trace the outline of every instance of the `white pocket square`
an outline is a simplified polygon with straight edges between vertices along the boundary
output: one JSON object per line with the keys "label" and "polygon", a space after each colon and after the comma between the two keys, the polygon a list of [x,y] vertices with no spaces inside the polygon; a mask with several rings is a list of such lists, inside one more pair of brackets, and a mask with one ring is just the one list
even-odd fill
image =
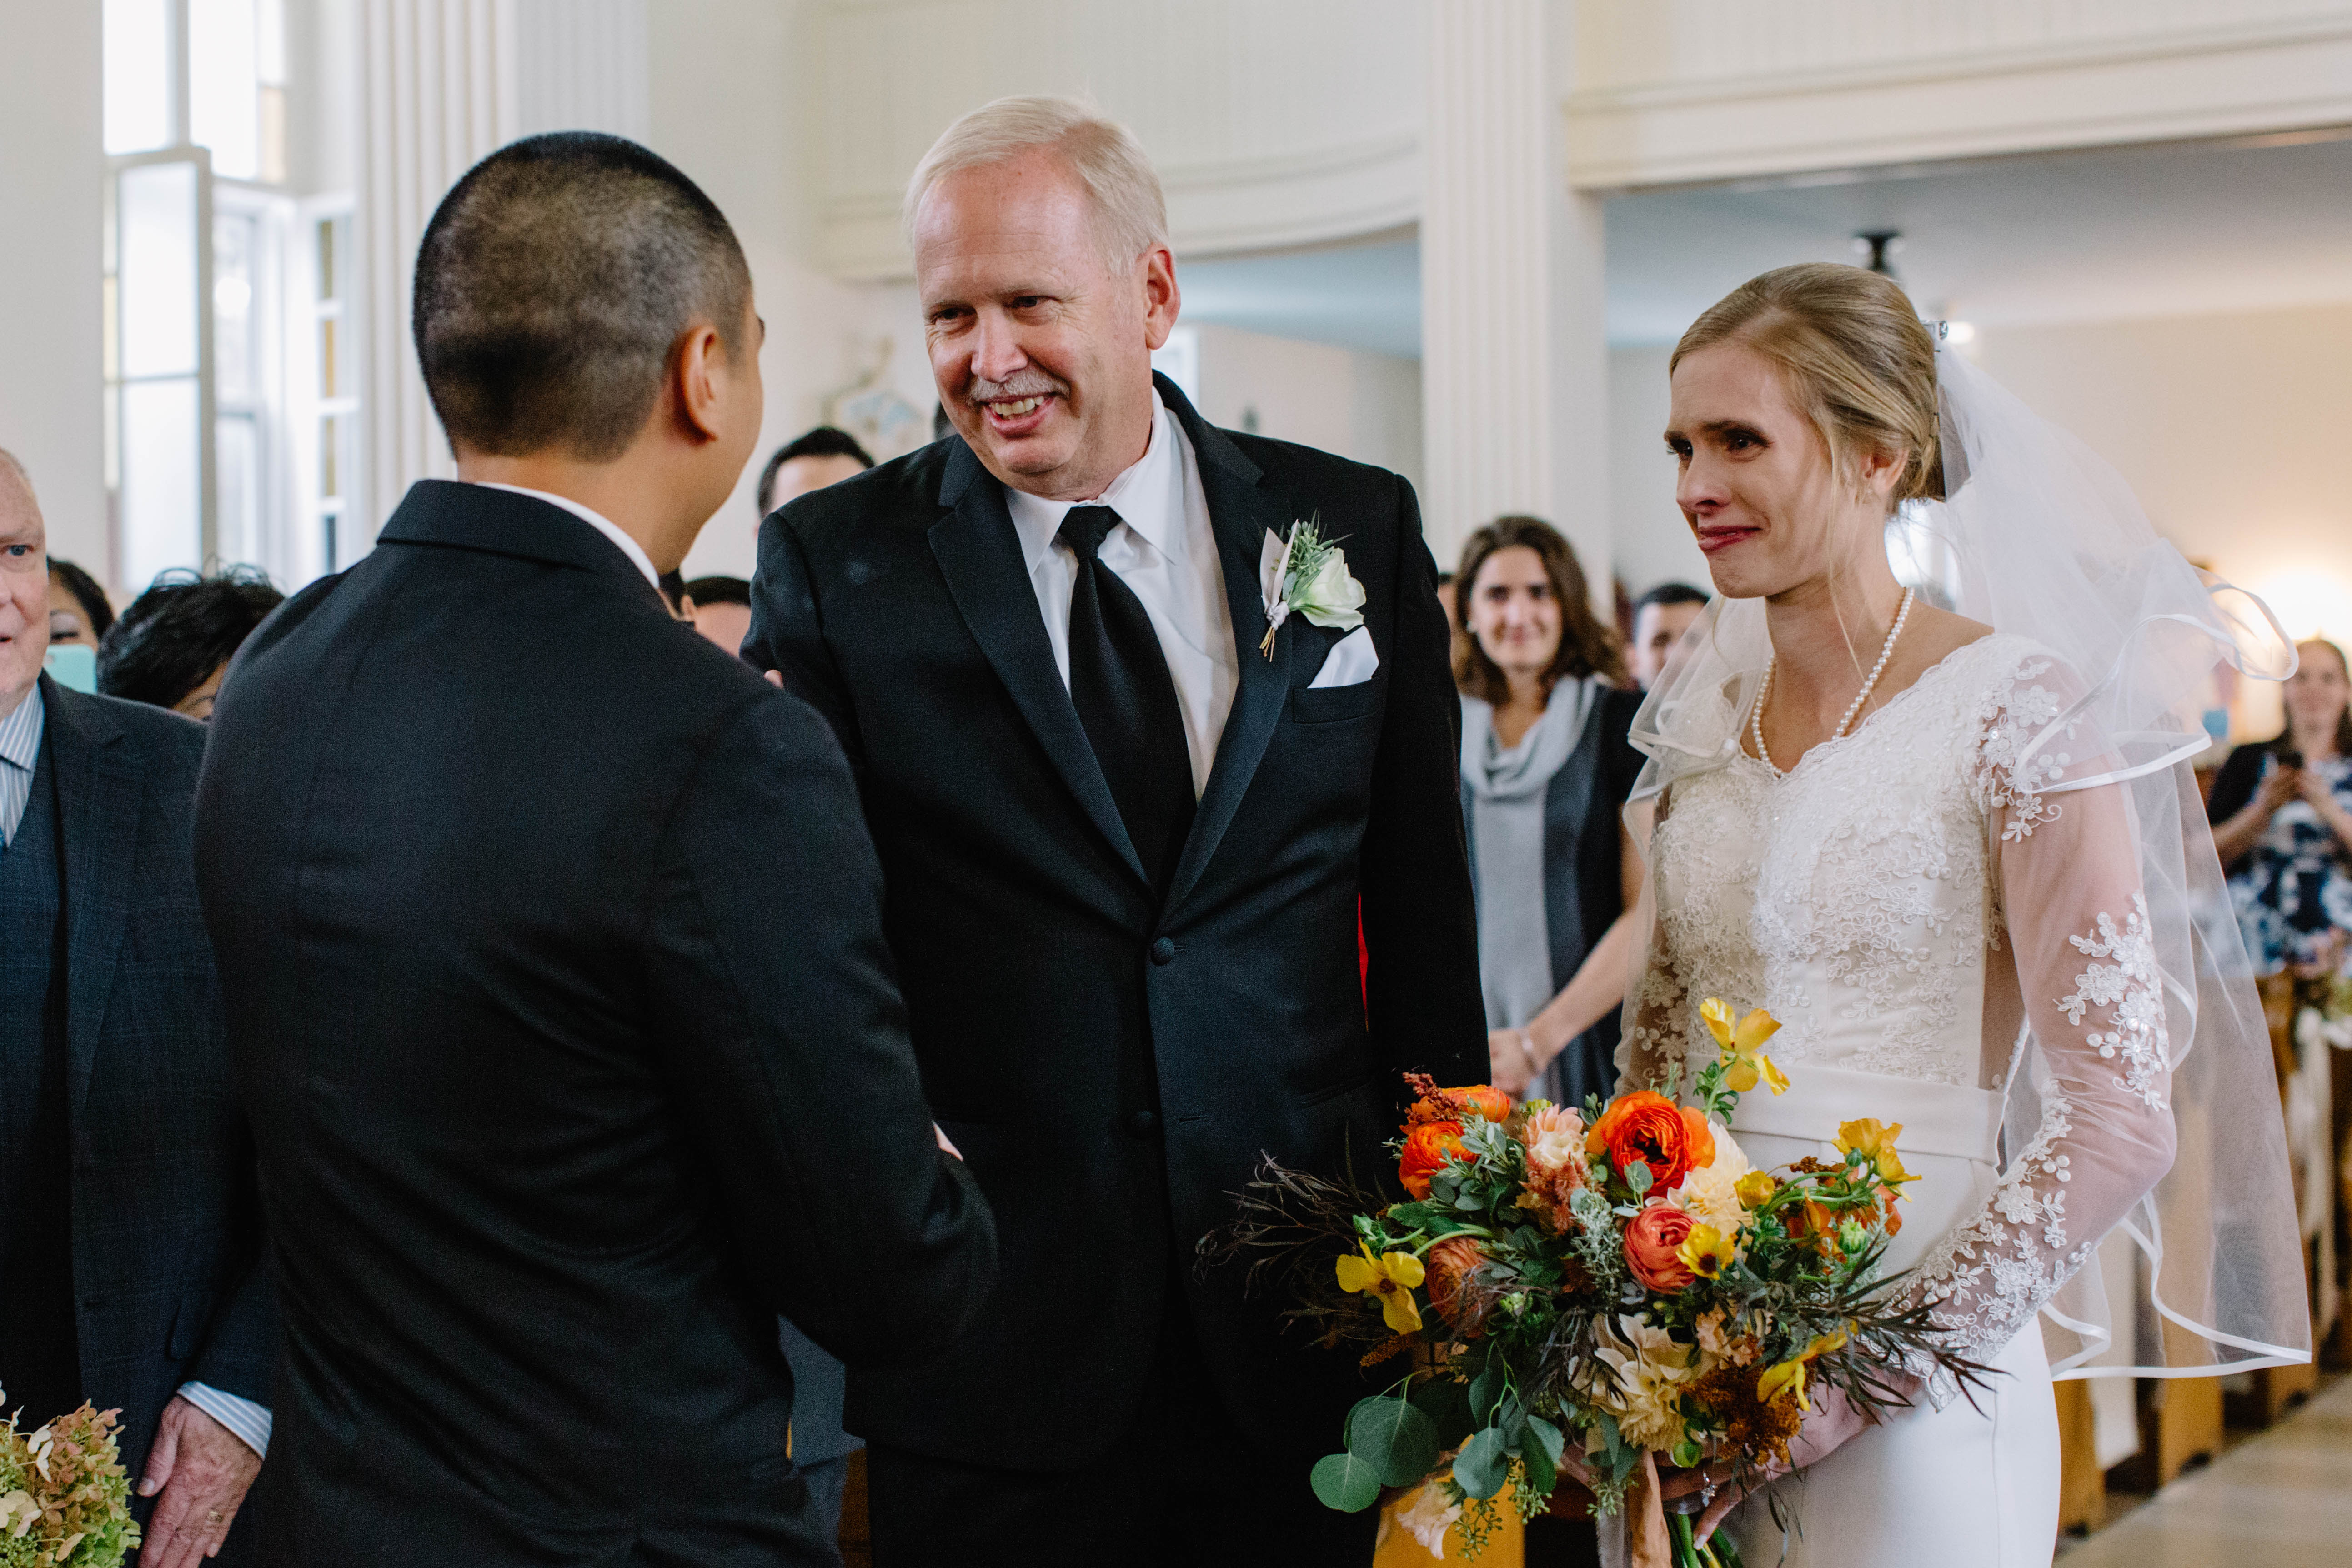
{"label": "white pocket square", "polygon": [[1370,679],[1379,668],[1380,662],[1367,626],[1359,626],[1332,647],[1317,674],[1309,684],[1309,689],[1353,686]]}

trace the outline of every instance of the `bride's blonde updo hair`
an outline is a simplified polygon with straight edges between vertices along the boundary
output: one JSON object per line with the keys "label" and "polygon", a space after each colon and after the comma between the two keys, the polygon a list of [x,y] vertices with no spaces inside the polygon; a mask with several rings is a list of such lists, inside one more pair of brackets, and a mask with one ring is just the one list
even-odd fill
{"label": "bride's blonde updo hair", "polygon": [[1804,263],[1770,270],[1745,283],[1702,314],[1682,336],[1669,363],[1670,374],[1685,355],[1719,343],[1735,341],[1764,356],[1779,369],[1790,396],[1821,434],[1838,474],[1851,479],[1856,454],[1866,451],[1905,454],[1890,501],[1944,499],[1944,479],[1939,447],[1934,338],[1897,284],[1884,275],[1844,264]]}

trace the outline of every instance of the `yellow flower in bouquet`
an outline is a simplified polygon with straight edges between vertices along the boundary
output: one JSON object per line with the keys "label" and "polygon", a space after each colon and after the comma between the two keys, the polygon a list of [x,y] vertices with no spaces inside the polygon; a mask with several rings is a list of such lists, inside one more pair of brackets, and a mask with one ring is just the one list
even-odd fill
{"label": "yellow flower in bouquet", "polygon": [[1424,1281],[1427,1273],[1422,1260],[1409,1253],[1394,1251],[1377,1257],[1365,1245],[1361,1256],[1343,1255],[1336,1260],[1337,1280],[1342,1289],[1351,1293],[1369,1293],[1379,1297],[1386,1324],[1394,1333],[1417,1333],[1422,1327],[1422,1319],[1412,1291]]}
{"label": "yellow flower in bouquet", "polygon": [[1781,1026],[1762,1008],[1754,1009],[1736,1020],[1729,1006],[1718,998],[1709,997],[1702,1004],[1701,1016],[1722,1052],[1727,1068],[1723,1081],[1727,1088],[1743,1094],[1756,1088],[1759,1080],[1768,1083],[1776,1097],[1789,1089],[1789,1080],[1763,1052],[1761,1047]]}
{"label": "yellow flower in bouquet", "polygon": [[1734,1194],[1744,1209],[1752,1210],[1762,1207],[1779,1189],[1780,1182],[1767,1171],[1750,1171],[1734,1182]]}
{"label": "yellow flower in bouquet", "polygon": [[1679,1249],[1679,1258],[1698,1279],[1716,1279],[1735,1260],[1736,1249],[1732,1237],[1704,1223],[1695,1225]]}
{"label": "yellow flower in bouquet", "polygon": [[1758,1380],[1757,1393],[1759,1400],[1769,1404],[1785,1393],[1794,1393],[1800,1410],[1811,1411],[1808,1391],[1808,1364],[1822,1355],[1839,1349],[1847,1342],[1848,1333],[1841,1332],[1817,1337],[1798,1355],[1766,1369]]}
{"label": "yellow flower in bouquet", "polygon": [[1902,1131],[1903,1124],[1885,1124],[1875,1118],[1849,1121],[1842,1124],[1834,1145],[1842,1155],[1860,1152],[1869,1157],[1881,1181],[1893,1187],[1919,1178],[1903,1168],[1895,1145],[1895,1139]]}

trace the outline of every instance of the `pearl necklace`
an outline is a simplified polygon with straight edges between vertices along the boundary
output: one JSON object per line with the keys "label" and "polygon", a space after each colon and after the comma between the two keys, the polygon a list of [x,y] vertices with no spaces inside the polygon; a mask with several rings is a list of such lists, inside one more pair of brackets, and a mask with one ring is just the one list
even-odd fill
{"label": "pearl necklace", "polygon": [[[1895,620],[1877,659],[1853,700],[1830,737],[1832,742],[1843,736],[1854,721],[1886,667],[1913,605],[1916,591],[1906,586]],[[1757,756],[1778,778],[1786,773],[1771,762],[1765,742],[1761,718],[1771,682],[1776,655],[1769,658],[1751,715],[1751,732]]]}

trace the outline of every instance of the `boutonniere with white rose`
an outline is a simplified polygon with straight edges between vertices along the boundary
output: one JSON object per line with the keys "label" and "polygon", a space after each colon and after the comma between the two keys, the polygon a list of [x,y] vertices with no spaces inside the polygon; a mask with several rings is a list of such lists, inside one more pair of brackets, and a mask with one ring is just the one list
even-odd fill
{"label": "boutonniere with white rose", "polygon": [[1265,607],[1269,625],[1260,650],[1270,662],[1277,632],[1292,614],[1302,615],[1310,624],[1329,629],[1352,630],[1362,624],[1361,607],[1368,598],[1362,584],[1352,576],[1339,541],[1321,537],[1318,513],[1306,521],[1296,521],[1268,577]]}

